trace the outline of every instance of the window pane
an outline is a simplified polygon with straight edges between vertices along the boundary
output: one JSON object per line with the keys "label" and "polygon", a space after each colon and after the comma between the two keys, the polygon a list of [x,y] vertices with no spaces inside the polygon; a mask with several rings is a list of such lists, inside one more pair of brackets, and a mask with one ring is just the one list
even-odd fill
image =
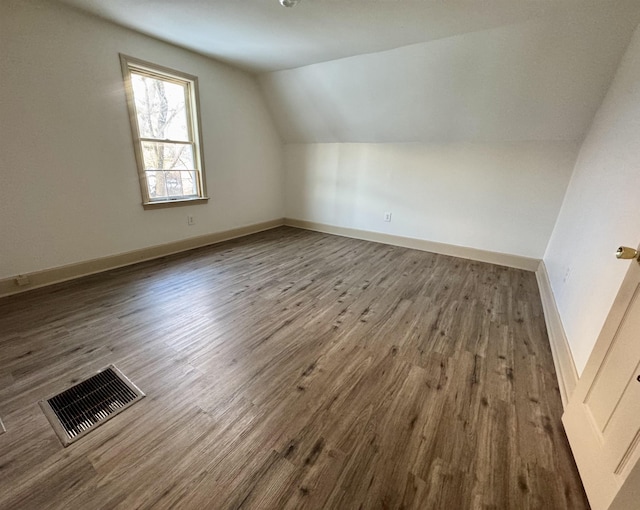
{"label": "window pane", "polygon": [[193,152],[193,146],[189,144],[161,143],[160,142],[142,142],[142,147],[145,170],[195,170]]}
{"label": "window pane", "polygon": [[185,102],[186,85],[178,84],[138,74],[131,72],[131,78],[134,95],[140,137],[146,138],[167,139],[185,141],[189,141],[189,135]]}
{"label": "window pane", "polygon": [[165,198],[167,197],[165,182],[164,177],[164,172],[160,171],[147,171],[146,173],[148,190],[150,199]]}
{"label": "window pane", "polygon": [[187,196],[193,196],[198,195],[196,177],[195,171],[191,171],[189,172],[185,171],[181,171],[180,176],[183,194]]}
{"label": "window pane", "polygon": [[195,171],[146,171],[148,191],[150,199],[161,199],[187,197],[197,196],[197,184]]}

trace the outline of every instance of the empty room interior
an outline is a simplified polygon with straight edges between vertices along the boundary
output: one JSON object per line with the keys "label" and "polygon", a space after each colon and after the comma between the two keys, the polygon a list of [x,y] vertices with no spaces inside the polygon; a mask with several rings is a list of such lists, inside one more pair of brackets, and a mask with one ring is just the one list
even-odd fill
{"label": "empty room interior", "polygon": [[633,510],[640,508],[640,257],[640,60],[640,3],[636,0],[168,0],[2,0],[0,4],[0,509],[9,509],[541,509]]}

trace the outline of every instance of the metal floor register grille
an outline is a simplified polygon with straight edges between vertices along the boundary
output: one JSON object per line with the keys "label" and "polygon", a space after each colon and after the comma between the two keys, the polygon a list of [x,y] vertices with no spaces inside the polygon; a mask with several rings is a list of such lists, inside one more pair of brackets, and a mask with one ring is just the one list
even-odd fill
{"label": "metal floor register grille", "polygon": [[40,405],[55,431],[65,447],[133,404],[145,396],[132,382],[112,364],[93,376],[54,396],[40,402]]}

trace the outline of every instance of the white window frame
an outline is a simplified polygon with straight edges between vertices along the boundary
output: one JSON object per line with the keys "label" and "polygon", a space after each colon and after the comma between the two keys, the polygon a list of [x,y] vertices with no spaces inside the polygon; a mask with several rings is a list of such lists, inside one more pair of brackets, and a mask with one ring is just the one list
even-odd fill
{"label": "white window frame", "polygon": [[[124,82],[125,91],[134,145],[134,149],[142,197],[142,205],[146,209],[203,203],[208,201],[206,189],[200,118],[198,84],[198,77],[125,55],[120,54],[120,58]],[[142,146],[142,142],[155,142],[184,143],[186,142],[168,139],[162,140],[142,137],[139,128],[133,89],[131,79],[131,71],[165,81],[179,84],[185,86],[186,90],[185,104],[187,116],[189,139],[187,143],[192,145],[196,178],[197,195],[163,199],[150,198],[144,162]]]}

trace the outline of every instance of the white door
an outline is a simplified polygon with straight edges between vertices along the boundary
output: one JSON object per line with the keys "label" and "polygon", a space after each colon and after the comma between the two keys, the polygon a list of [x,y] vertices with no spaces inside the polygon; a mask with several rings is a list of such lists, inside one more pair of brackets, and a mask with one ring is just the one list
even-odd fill
{"label": "white door", "polygon": [[629,510],[640,509],[638,477],[640,472],[640,264],[636,251],[627,249],[624,254],[632,254],[636,259],[630,262],[630,266],[591,355],[565,410],[563,421],[580,474],[593,510]]}

